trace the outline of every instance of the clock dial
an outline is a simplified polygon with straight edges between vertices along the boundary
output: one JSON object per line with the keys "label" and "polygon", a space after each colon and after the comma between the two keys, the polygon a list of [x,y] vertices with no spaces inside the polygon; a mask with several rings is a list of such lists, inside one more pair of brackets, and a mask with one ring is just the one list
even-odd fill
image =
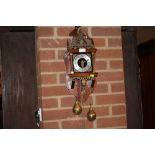
{"label": "clock dial", "polygon": [[91,55],[92,54],[76,54],[73,59],[73,67],[75,72],[91,72],[92,70]]}

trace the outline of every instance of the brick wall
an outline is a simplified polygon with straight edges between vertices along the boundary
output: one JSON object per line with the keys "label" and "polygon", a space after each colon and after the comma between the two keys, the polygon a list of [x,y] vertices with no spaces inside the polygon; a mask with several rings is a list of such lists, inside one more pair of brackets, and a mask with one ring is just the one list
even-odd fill
{"label": "brick wall", "polygon": [[72,107],[75,101],[74,97],[70,94],[65,85],[65,67],[63,59],[63,56],[66,49],[66,41],[70,38],[68,35],[73,29],[75,27],[36,27],[37,54],[38,86],[39,98],[39,103],[43,110],[43,121],[41,125],[42,128],[126,128],[126,117],[125,102],[124,83],[123,62],[122,56],[121,35],[121,31],[120,27],[83,27],[83,31],[87,32],[89,36],[93,38],[97,49],[98,49],[96,56],[96,63],[95,67],[97,72],[99,72],[97,86],[94,93],[90,96],[88,100],[85,104],[85,117],[89,107],[89,103],[92,101],[94,105],[94,109],[97,115],[97,119],[93,123],[88,121],[83,116],[75,116],[72,112]]}

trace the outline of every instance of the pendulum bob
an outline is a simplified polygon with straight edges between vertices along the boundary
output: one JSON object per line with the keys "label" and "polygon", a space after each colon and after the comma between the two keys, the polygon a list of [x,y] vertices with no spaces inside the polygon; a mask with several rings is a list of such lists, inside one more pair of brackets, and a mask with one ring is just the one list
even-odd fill
{"label": "pendulum bob", "polygon": [[91,106],[87,114],[87,119],[90,121],[94,121],[96,118],[96,114]]}
{"label": "pendulum bob", "polygon": [[72,110],[75,115],[80,115],[82,111],[82,108],[79,101],[77,99],[76,102],[75,102]]}

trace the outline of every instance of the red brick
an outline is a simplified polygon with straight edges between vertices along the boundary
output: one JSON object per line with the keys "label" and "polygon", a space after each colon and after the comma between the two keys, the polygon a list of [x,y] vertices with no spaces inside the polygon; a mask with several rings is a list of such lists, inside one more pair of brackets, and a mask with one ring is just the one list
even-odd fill
{"label": "red brick", "polygon": [[95,36],[120,36],[121,35],[121,31],[120,27],[92,27],[92,35]]}
{"label": "red brick", "polygon": [[38,36],[41,37],[48,37],[53,36],[54,33],[53,28],[54,27],[39,27],[38,30]]}
{"label": "red brick", "polygon": [[51,50],[46,50],[44,51],[40,51],[38,52],[39,60],[51,60],[55,59],[55,51]]}
{"label": "red brick", "polygon": [[122,54],[122,50],[116,50],[118,49],[114,50],[108,49],[110,50],[98,50],[96,54],[96,58],[122,58],[123,57]]}
{"label": "red brick", "polygon": [[59,75],[59,79],[60,83],[66,83],[65,73],[63,73]]}
{"label": "red brick", "polygon": [[120,38],[109,38],[108,41],[108,46],[111,47],[121,47],[122,43]]}
{"label": "red brick", "polygon": [[112,60],[114,61],[110,61],[110,68],[113,69],[122,69],[123,67],[123,61],[121,60]]}
{"label": "red brick", "polygon": [[75,28],[71,27],[57,27],[57,35],[60,36],[69,36],[69,33]]}
{"label": "red brick", "polygon": [[40,39],[40,48],[64,48],[62,47],[66,48],[67,44],[67,40],[65,39]]}
{"label": "red brick", "polygon": [[93,123],[86,120],[87,121],[79,120],[75,120],[73,121],[66,121],[62,122],[62,128],[67,129],[83,129],[84,127],[84,122],[85,124],[85,128],[93,128]]}
{"label": "red brick", "polygon": [[64,60],[64,56],[65,50],[58,50],[58,59],[63,60]]}
{"label": "red brick", "polygon": [[42,99],[42,107],[45,108],[54,108],[58,107],[58,103],[57,99]]}
{"label": "red brick", "polygon": [[[65,36],[69,37],[69,33],[73,31],[74,29],[74,27],[57,27],[57,32],[58,36]],[[87,27],[81,27],[82,32],[87,33],[88,31]]]}
{"label": "red brick", "polygon": [[71,117],[75,117],[74,114],[73,114],[71,109],[65,109],[63,110],[57,110],[43,111],[43,119],[46,120],[54,120],[63,119],[67,119]]}
{"label": "red brick", "polygon": [[108,88],[107,84],[97,84],[97,85],[94,91],[96,93],[104,93],[108,92]]}
{"label": "red brick", "polygon": [[126,122],[124,126],[116,127],[118,129],[127,129],[127,124]]}
{"label": "red brick", "polygon": [[60,72],[64,71],[65,73],[66,70],[64,62],[41,62],[40,65],[40,71],[43,72]]}
{"label": "red brick", "polygon": [[125,126],[126,126],[126,117],[122,116],[122,117],[106,118],[98,119],[97,122],[97,127],[99,128],[110,127]]}
{"label": "red brick", "polygon": [[107,69],[107,62],[102,60],[102,61],[97,60],[95,63],[95,69],[102,70]]}
{"label": "red brick", "polygon": [[58,122],[44,122],[43,125],[44,129],[58,129],[59,127]]}
{"label": "red brick", "polygon": [[125,105],[116,105],[118,106],[113,106],[112,109],[112,114],[115,115],[126,114],[126,110]]}
{"label": "red brick", "polygon": [[62,98],[61,101],[61,106],[64,107],[73,107],[75,100],[75,98],[73,97],[64,97],[66,98]]}
{"label": "red brick", "polygon": [[91,94],[90,94],[88,98],[84,104],[86,106],[91,105],[89,104],[94,102],[93,101]]}
{"label": "red brick", "polygon": [[124,91],[125,87],[124,89],[124,83],[113,83],[112,85],[111,83],[111,88],[112,92],[124,92],[125,90]]}
{"label": "red brick", "polygon": [[[72,97],[65,97],[61,99],[61,106],[64,107],[71,107],[72,108],[75,102],[75,97],[74,96]],[[92,98],[90,95],[87,100],[84,104],[84,105],[88,105],[92,102]]]}
{"label": "red brick", "polygon": [[96,47],[105,47],[105,39],[103,38],[94,38],[93,41],[94,39],[94,43]]}
{"label": "red brick", "polygon": [[117,81],[125,79],[124,78],[124,73],[122,72],[99,72],[97,79],[99,81],[103,81],[101,82],[106,81]]}
{"label": "red brick", "polygon": [[99,104],[101,105],[102,104],[113,104],[124,103],[125,101],[125,95],[123,94],[117,94],[113,95],[104,95],[96,96],[96,104],[100,105]]}
{"label": "red brick", "polygon": [[57,82],[56,75],[55,74],[49,75],[43,75],[45,74],[41,75],[41,83],[44,84],[55,84]]}
{"label": "red brick", "polygon": [[93,107],[93,109],[95,112],[98,118],[98,116],[104,116],[109,115],[109,108],[107,107]]}
{"label": "red brick", "polygon": [[69,95],[69,93],[66,87],[64,86],[52,86],[50,87],[43,87],[41,88],[42,92],[42,96],[46,97],[49,96],[58,96],[65,95]]}

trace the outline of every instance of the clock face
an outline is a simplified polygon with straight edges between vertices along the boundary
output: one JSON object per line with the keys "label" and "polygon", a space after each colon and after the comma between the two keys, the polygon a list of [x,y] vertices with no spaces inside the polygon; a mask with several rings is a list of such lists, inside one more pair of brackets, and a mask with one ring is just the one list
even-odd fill
{"label": "clock face", "polygon": [[79,54],[73,54],[73,66],[74,72],[92,72],[92,59],[91,61],[92,57],[90,53],[85,54],[79,53],[81,54],[77,53]]}

